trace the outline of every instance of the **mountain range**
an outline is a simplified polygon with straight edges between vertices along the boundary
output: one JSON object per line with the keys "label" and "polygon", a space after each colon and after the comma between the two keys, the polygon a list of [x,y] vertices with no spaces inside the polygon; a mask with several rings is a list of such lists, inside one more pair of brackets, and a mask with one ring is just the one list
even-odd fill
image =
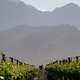
{"label": "mountain range", "polygon": [[38,10],[34,7],[30,5],[28,5],[24,3],[23,2],[18,0],[17,2],[13,0],[0,0],[0,51],[2,51],[8,55],[26,62],[27,63],[35,64],[35,65],[47,63],[57,59],[65,58],[66,57],[80,55],[80,22],[79,24],[80,18],[80,7],[77,5],[73,3],[70,3],[66,5],[59,8],[57,8],[51,12],[43,12]]}
{"label": "mountain range", "polygon": [[8,54],[7,55],[11,56],[15,58],[20,58],[18,59],[23,60],[28,63],[35,64],[42,63],[46,63],[46,61],[50,61],[56,59],[72,56],[75,55],[73,56],[79,55],[80,49],[80,32],[75,26],[66,24],[64,25],[50,26],[36,27],[32,27],[24,25],[20,26],[17,26],[11,29],[5,31],[1,31],[0,34],[0,47],[1,51],[3,51]]}
{"label": "mountain range", "polygon": [[38,10],[34,7],[30,5],[28,5],[24,3],[23,2],[18,0],[18,2],[13,1],[9,0],[0,0],[0,30],[4,30],[10,28],[11,28],[18,25],[22,25],[26,24],[24,25],[35,26],[42,26],[46,25],[50,26],[60,24],[69,24],[77,26],[79,29],[80,27],[80,23],[79,25],[80,17],[79,19],[80,15],[80,7],[77,5],[73,3],[70,3],[66,5],[59,8],[57,8],[51,12],[43,12]]}

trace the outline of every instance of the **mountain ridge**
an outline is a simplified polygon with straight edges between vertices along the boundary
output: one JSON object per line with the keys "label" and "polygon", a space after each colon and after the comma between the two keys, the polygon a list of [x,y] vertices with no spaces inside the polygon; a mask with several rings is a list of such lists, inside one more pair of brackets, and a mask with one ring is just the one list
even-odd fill
{"label": "mountain ridge", "polygon": [[7,0],[8,1],[4,0],[0,0],[0,12],[1,10],[0,19],[0,30],[3,30],[11,28],[17,25],[25,25],[23,24],[35,27],[36,26],[43,26],[48,25],[48,26],[60,24],[69,24],[77,26],[79,28],[80,28],[79,25],[80,27],[79,21],[80,19],[79,18],[80,14],[79,16],[80,12],[80,7],[73,3],[70,3],[62,7],[56,9],[51,12],[43,12],[38,10],[34,7],[30,5],[28,5],[24,3],[21,1],[19,3],[15,3]]}
{"label": "mountain ridge", "polygon": [[[16,3],[5,0],[0,0],[0,12],[1,10],[0,17],[0,30],[4,30],[5,31],[0,31],[0,50],[8,53],[9,56],[13,56],[15,58],[19,58],[20,60],[24,60],[25,62],[33,64],[37,64],[41,62],[41,63],[46,61],[50,59],[56,59],[64,57],[73,56],[79,55],[80,49],[80,30],[79,32],[80,26],[80,7],[73,3],[68,4],[65,6],[58,8],[51,12],[44,12],[40,11],[33,7],[27,5],[22,2]],[[6,29],[8,30],[5,30]]]}
{"label": "mountain ridge", "polygon": [[[19,27],[13,29],[9,31],[5,31],[0,33],[0,47],[1,51],[7,52],[8,54],[6,55],[13,56],[15,58],[20,58],[18,59],[23,60],[28,63],[34,64],[43,63],[49,59],[56,59],[61,58],[66,56],[66,57],[74,55],[74,56],[79,55],[80,49],[79,50],[80,46],[80,32],[75,26],[71,25],[67,25],[69,24],[65,25],[61,25],[53,26],[37,27],[31,27],[31,28],[26,26],[24,27],[22,25],[22,28],[24,28],[26,27],[26,32],[25,29],[21,32],[21,28]],[[27,29],[29,28],[29,30]],[[16,29],[16,33],[15,31]]]}

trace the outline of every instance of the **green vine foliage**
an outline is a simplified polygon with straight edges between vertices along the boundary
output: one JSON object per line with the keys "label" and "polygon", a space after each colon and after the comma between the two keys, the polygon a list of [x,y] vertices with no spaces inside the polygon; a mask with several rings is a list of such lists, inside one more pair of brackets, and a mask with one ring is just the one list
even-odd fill
{"label": "green vine foliage", "polygon": [[68,63],[69,62],[62,64],[64,63],[60,64],[52,64],[46,65],[45,69],[47,73],[47,79],[50,80],[80,80],[80,61],[76,62],[74,62]]}
{"label": "green vine foliage", "polygon": [[6,62],[0,62],[0,77],[1,75],[4,79],[5,80],[22,80],[26,78],[28,80],[29,79],[30,80],[34,73],[35,67],[32,65],[28,64],[22,65],[18,65],[14,63],[12,63],[8,61]]}

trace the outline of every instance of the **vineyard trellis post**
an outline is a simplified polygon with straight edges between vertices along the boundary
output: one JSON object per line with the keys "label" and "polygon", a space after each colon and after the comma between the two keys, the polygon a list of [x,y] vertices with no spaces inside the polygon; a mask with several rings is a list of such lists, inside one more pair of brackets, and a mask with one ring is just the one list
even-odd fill
{"label": "vineyard trellis post", "polygon": [[10,62],[14,63],[14,61],[15,61],[17,65],[26,65],[26,63],[24,63],[18,60],[19,59],[15,59],[12,57],[6,57],[5,53],[4,55],[2,51],[0,51],[1,60],[5,62],[5,60],[6,62],[8,58]]}
{"label": "vineyard trellis post", "polygon": [[8,57],[10,58],[12,63],[14,62],[13,58],[12,57]]}
{"label": "vineyard trellis post", "polygon": [[2,54],[2,61],[6,62],[4,61],[6,61],[5,54]]}

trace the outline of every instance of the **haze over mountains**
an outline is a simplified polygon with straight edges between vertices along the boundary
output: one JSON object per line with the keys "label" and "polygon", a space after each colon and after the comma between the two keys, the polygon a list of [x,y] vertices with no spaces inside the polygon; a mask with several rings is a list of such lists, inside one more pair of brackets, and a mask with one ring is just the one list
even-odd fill
{"label": "haze over mountains", "polygon": [[[48,62],[52,60],[66,57],[71,56],[80,55],[80,30],[79,32],[80,26],[80,22],[79,24],[80,18],[80,7],[77,5],[73,3],[71,3],[59,8],[56,8],[54,11],[50,12],[42,12],[38,10],[34,7],[29,5],[27,5],[22,2],[18,0],[17,2],[5,0],[0,0],[0,50],[5,52],[9,54],[6,54],[15,58],[19,58],[19,59],[24,61],[28,63],[36,64],[40,64]],[[8,30],[5,30],[6,29]]]}
{"label": "haze over mountains", "polygon": [[20,60],[24,60],[29,63],[36,64],[40,63],[44,63],[50,59],[56,59],[64,57],[79,55],[80,49],[80,32],[75,26],[69,25],[65,24],[67,25],[50,26],[40,27],[30,27],[25,25],[20,27],[19,26],[6,31],[2,31],[0,34],[0,49],[3,51],[9,53],[6,55],[12,56],[16,58],[19,58]]}
{"label": "haze over mountains", "polygon": [[80,7],[77,5],[73,3],[71,3],[62,7],[58,8],[57,7],[54,11],[50,12],[42,12],[38,10],[34,7],[23,3],[23,2],[18,0],[18,2],[13,2],[9,0],[10,1],[6,0],[0,0],[0,30],[8,29],[9,28],[13,27],[17,25],[21,25],[24,24],[32,26],[50,25],[63,24],[71,24],[77,26],[79,29],[80,23],[79,25],[80,17],[79,19],[80,15]]}

